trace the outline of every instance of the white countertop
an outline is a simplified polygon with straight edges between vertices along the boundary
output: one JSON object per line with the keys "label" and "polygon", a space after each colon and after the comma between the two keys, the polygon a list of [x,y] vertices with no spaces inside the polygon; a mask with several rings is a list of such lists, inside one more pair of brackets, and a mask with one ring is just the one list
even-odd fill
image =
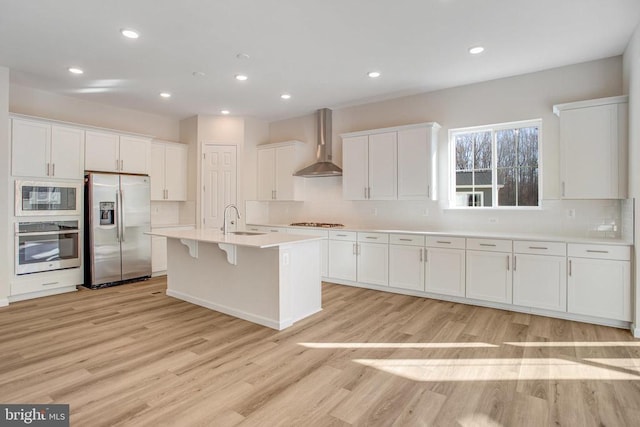
{"label": "white countertop", "polygon": [[221,231],[213,229],[170,230],[155,230],[146,234],[171,238],[190,240],[209,243],[223,243],[256,248],[267,248],[317,240],[322,240],[323,237],[295,235],[283,233],[268,233],[253,235],[238,235],[230,234],[224,235]]}
{"label": "white countertop", "polygon": [[324,230],[363,232],[397,233],[400,234],[415,234],[429,236],[446,236],[472,238],[503,239],[516,240],[539,241],[545,241],[588,244],[599,244],[622,245],[628,246],[633,244],[632,243],[620,238],[577,237],[541,234],[535,233],[501,232],[479,231],[424,231],[401,229],[386,229],[366,228],[347,226],[336,228],[305,227],[301,226],[293,226],[282,224],[261,224],[257,223],[247,225],[254,225],[305,229]]}

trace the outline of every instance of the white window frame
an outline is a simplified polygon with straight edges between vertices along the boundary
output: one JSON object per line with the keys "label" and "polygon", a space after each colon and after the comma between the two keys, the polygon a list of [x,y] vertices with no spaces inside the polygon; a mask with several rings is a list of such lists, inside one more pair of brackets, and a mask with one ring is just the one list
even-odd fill
{"label": "white window frame", "polygon": [[[449,163],[449,209],[476,210],[540,210],[542,206],[543,194],[543,149],[542,136],[543,132],[542,123],[542,119],[531,119],[526,120],[487,125],[450,129],[448,133]],[[496,131],[510,129],[528,127],[534,126],[538,126],[538,197],[537,206],[497,206],[498,199],[497,182],[497,152]],[[455,145],[455,136],[459,134],[477,132],[485,132],[490,130],[492,134],[492,183],[492,187],[497,191],[492,191],[492,206],[456,206],[456,168]]]}

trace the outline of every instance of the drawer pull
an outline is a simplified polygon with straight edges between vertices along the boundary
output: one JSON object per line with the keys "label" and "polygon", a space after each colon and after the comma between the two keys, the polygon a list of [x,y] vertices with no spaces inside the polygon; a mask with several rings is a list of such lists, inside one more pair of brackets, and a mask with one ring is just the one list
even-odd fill
{"label": "drawer pull", "polygon": [[482,246],[487,247],[496,247],[496,244],[492,244],[481,243],[478,245]]}
{"label": "drawer pull", "polygon": [[337,237],[348,237],[348,235],[344,234],[336,234]]}
{"label": "drawer pull", "polygon": [[47,283],[43,283],[42,286],[50,286],[59,284],[59,282],[51,282]]}
{"label": "drawer pull", "polygon": [[548,250],[548,247],[534,246],[529,246],[529,249],[544,250]]}
{"label": "drawer pull", "polygon": [[438,244],[450,244],[453,242],[449,241],[437,241]]}
{"label": "drawer pull", "polygon": [[402,241],[406,241],[410,242],[414,240],[413,239],[405,238],[401,238],[398,240]]}
{"label": "drawer pull", "polygon": [[587,249],[586,252],[591,253],[609,253],[609,251],[605,250],[591,250]]}
{"label": "drawer pull", "polygon": [[372,239],[377,240],[378,238],[379,237],[366,236],[366,239]]}

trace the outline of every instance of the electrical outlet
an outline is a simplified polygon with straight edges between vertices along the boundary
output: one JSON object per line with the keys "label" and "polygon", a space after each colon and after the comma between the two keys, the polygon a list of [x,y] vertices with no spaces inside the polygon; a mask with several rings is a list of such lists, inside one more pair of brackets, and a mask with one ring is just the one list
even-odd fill
{"label": "electrical outlet", "polygon": [[575,209],[569,209],[565,212],[567,213],[567,217],[573,219],[576,217],[576,213]]}
{"label": "electrical outlet", "polygon": [[429,209],[427,208],[426,207],[423,211],[422,215],[426,217],[427,216],[429,216]]}
{"label": "electrical outlet", "polygon": [[489,219],[489,223],[493,224],[497,224],[498,222],[498,218],[496,217],[490,217]]}
{"label": "electrical outlet", "polygon": [[378,211],[377,208],[373,208],[372,210],[372,214],[373,216],[377,216],[378,215]]}

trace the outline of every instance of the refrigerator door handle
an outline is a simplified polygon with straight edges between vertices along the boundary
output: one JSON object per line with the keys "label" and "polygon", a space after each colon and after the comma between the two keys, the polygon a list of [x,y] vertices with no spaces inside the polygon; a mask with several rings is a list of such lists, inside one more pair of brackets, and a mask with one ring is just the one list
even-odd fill
{"label": "refrigerator door handle", "polygon": [[120,194],[118,190],[116,190],[115,205],[115,209],[114,213],[115,217],[116,235],[116,239],[119,243],[120,241],[120,237],[121,233],[120,226]]}
{"label": "refrigerator door handle", "polygon": [[125,205],[124,192],[121,188],[120,193],[120,206],[121,210],[120,221],[121,237],[121,241],[124,242],[125,240],[125,228],[126,224],[125,213]]}

